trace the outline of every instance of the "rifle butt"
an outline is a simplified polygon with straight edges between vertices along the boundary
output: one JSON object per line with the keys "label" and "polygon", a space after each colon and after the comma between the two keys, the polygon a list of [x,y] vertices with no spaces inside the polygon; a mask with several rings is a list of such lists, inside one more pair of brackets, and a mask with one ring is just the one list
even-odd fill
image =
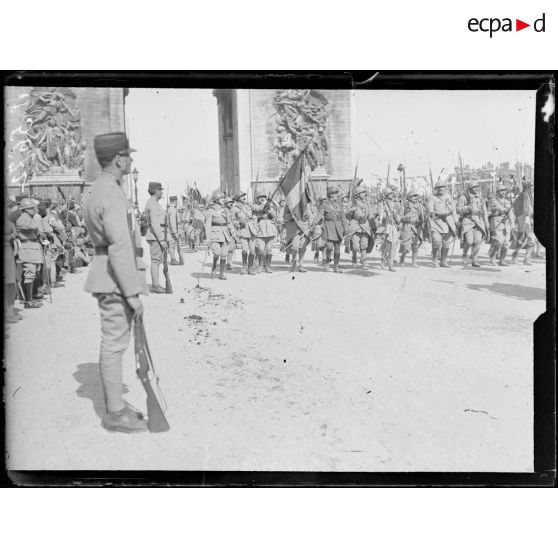
{"label": "rifle butt", "polygon": [[148,394],[147,399],[148,426],[148,430],[152,433],[160,433],[170,431],[170,426],[155,396],[151,389],[151,394]]}

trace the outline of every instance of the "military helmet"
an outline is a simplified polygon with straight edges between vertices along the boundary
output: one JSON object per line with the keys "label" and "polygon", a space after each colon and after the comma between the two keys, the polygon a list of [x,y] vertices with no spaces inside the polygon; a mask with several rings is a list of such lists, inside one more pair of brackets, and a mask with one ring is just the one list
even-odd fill
{"label": "military helmet", "polygon": [[246,197],[246,192],[239,192],[238,194],[234,196],[233,200],[235,201],[239,201],[240,200],[244,197]]}
{"label": "military helmet", "polygon": [[224,203],[227,204],[231,203],[231,205],[234,201],[232,197],[228,196],[226,196],[224,200]]}
{"label": "military helmet", "polygon": [[30,198],[25,198],[20,202],[19,207],[19,209],[22,210],[34,208],[38,207],[37,206],[36,201]]}
{"label": "military helmet", "polygon": [[414,197],[414,196],[418,196],[418,192],[413,188],[411,188],[407,193],[407,198]]}
{"label": "military helmet", "polygon": [[435,184],[435,186],[433,186],[437,189],[438,188],[444,188],[446,187],[446,183],[444,181],[440,180],[438,180]]}
{"label": "military helmet", "polygon": [[473,181],[468,184],[468,188],[471,189],[480,187],[480,185],[477,181]]}
{"label": "military helmet", "polygon": [[334,194],[339,192],[339,185],[328,185],[327,188],[327,194]]}
{"label": "military helmet", "polygon": [[506,182],[502,181],[504,182],[499,183],[496,188],[496,191],[508,190],[508,186]]}
{"label": "military helmet", "polygon": [[392,189],[388,187],[384,187],[382,190],[382,194],[385,196],[392,194],[394,194],[393,190]]}
{"label": "military helmet", "polygon": [[367,191],[366,187],[362,184],[359,185],[355,187],[354,194],[355,196],[358,195],[362,193],[366,193]]}
{"label": "military helmet", "polygon": [[215,190],[212,195],[212,201],[215,202],[225,197],[225,193],[220,190]]}
{"label": "military helmet", "polygon": [[255,198],[267,197],[267,192],[266,192],[264,187],[262,186],[258,186],[255,191]]}

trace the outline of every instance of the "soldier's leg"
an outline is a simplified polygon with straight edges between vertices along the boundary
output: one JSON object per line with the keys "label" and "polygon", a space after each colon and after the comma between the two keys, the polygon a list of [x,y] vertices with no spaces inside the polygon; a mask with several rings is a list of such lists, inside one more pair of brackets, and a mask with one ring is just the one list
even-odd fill
{"label": "soldier's leg", "polygon": [[123,398],[123,354],[129,345],[133,315],[132,310],[121,295],[115,293],[105,294],[96,294],[101,318],[101,338],[99,364],[101,380],[104,392],[107,412],[102,420],[103,426],[109,430],[125,432],[141,432],[147,430],[147,424],[142,415],[133,411],[126,403]]}
{"label": "soldier's leg", "polygon": [[462,241],[463,245],[462,260],[462,264],[465,268],[468,264],[468,253],[469,249],[472,245],[473,241],[473,234],[471,229],[463,234]]}
{"label": "soldier's leg", "polygon": [[303,262],[305,254],[309,241],[307,237],[303,237],[301,241],[300,240],[300,245],[298,251],[298,264],[297,271],[302,273],[306,272],[306,270],[303,266]]}
{"label": "soldier's leg", "polygon": [[175,255],[176,251],[176,243],[172,237],[172,235],[169,235],[168,244],[168,249],[167,251],[170,258],[170,264],[173,265],[177,265],[178,261]]}
{"label": "soldier's leg", "polygon": [[36,275],[37,271],[37,264],[32,263],[28,262],[23,262],[23,284],[22,286],[24,294],[24,308],[40,308],[41,304],[33,301],[33,288]]}
{"label": "soldier's leg", "polygon": [[223,243],[219,243],[220,248],[219,251],[219,280],[227,280],[225,273],[227,266],[227,258],[229,251],[229,244],[225,242],[221,242]]}
{"label": "soldier's leg", "polygon": [[264,259],[265,251],[265,244],[264,240],[260,237],[256,238],[255,250],[255,254],[257,258],[258,264],[256,268],[256,273],[261,273],[263,268]]}
{"label": "soldier's leg", "polygon": [[509,235],[504,231],[502,235],[502,241],[500,249],[499,266],[508,266],[508,264],[505,260],[506,255],[509,247]]}
{"label": "soldier's leg", "polygon": [[366,262],[367,254],[369,243],[369,237],[364,232],[360,241],[360,265],[362,269],[366,269]]}
{"label": "soldier's leg", "polygon": [[337,273],[342,273],[342,271],[339,266],[340,262],[341,250],[341,243],[342,242],[338,241],[333,243],[333,252],[334,262],[333,271]]}
{"label": "soldier's leg", "polygon": [[472,267],[480,267],[478,260],[478,256],[480,251],[480,247],[482,242],[483,234],[476,226],[473,230],[473,234],[472,257]]}
{"label": "soldier's leg", "polygon": [[241,245],[242,261],[242,268],[240,273],[243,275],[246,274],[247,270],[248,255],[249,251],[248,240],[247,238],[242,238],[241,236],[240,241]]}
{"label": "soldier's leg", "polygon": [[163,291],[159,281],[159,268],[162,263],[163,257],[163,253],[159,244],[160,243],[155,240],[148,241],[150,249],[150,270],[152,282],[152,292]]}
{"label": "soldier's leg", "polygon": [[442,246],[442,234],[437,231],[432,231],[432,255],[433,267],[439,267],[438,258],[440,254],[440,250]]}
{"label": "soldier's leg", "polygon": [[264,262],[265,262],[264,268],[266,273],[272,273],[271,266],[272,255],[273,249],[274,237],[266,237],[265,242],[265,258]]}
{"label": "soldier's leg", "polygon": [[445,233],[443,238],[441,250],[440,267],[447,268],[451,267],[447,260],[447,256],[449,252],[451,246],[454,239],[453,233]]}
{"label": "soldier's leg", "polygon": [[256,239],[251,237],[248,241],[248,274],[255,275],[256,272],[254,268],[255,255],[255,251]]}
{"label": "soldier's leg", "polygon": [[334,249],[334,245],[332,241],[327,241],[325,247],[325,252],[324,261],[323,268],[324,266],[324,271],[328,272],[330,271],[329,266],[329,262],[331,258],[332,253]]}
{"label": "soldier's leg", "polygon": [[211,242],[210,247],[211,252],[213,256],[212,263],[211,276],[212,280],[216,276],[217,264],[219,262],[221,250],[221,246],[219,242]]}
{"label": "soldier's leg", "polygon": [[15,282],[11,283],[4,283],[4,302],[5,314],[4,318],[7,323],[14,323],[19,322],[22,318],[16,314],[15,310],[16,290],[16,286]]}
{"label": "soldier's leg", "polygon": [[226,269],[229,271],[233,270],[232,269],[232,261],[234,253],[236,247],[236,243],[233,241],[227,245],[228,251],[227,249],[226,264]]}
{"label": "soldier's leg", "polygon": [[290,271],[293,272],[296,270],[297,265],[297,261],[298,251],[300,247],[300,235],[296,235],[291,239],[289,240],[290,246],[288,250],[292,256],[292,261]]}

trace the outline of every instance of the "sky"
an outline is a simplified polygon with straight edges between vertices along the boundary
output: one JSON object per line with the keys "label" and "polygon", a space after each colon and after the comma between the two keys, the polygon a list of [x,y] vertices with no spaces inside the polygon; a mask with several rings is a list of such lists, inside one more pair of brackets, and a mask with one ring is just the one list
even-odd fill
{"label": "sky", "polygon": [[[509,161],[513,166],[516,160],[534,164],[535,91],[512,90],[508,91],[451,91],[427,90],[417,91],[354,91],[353,161],[358,158],[359,174],[367,184],[375,184],[377,176],[385,177],[389,163],[392,177],[399,162],[404,164],[407,176],[427,175],[429,166],[436,178],[442,171],[449,172],[458,164],[458,152],[465,163],[475,167],[490,161],[494,164]],[[140,206],[148,200],[147,185],[149,181],[161,181],[170,195],[182,193],[188,184],[196,183],[204,195],[219,187],[219,169],[217,103],[210,89],[131,89],[126,102],[127,129],[132,146],[138,149],[133,164],[139,171],[138,187]]]}

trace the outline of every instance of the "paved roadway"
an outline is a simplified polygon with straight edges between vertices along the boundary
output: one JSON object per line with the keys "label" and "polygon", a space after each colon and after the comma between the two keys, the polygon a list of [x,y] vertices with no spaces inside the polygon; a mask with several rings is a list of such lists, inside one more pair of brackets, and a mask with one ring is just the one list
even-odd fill
{"label": "paved roadway", "polygon": [[[532,471],[532,322],[545,308],[545,263],[537,260],[533,266],[462,268],[455,257],[453,269],[432,269],[423,253],[420,269],[403,268],[394,273],[380,270],[375,256],[368,272],[353,270],[345,259],[345,274],[324,273],[308,261],[308,274],[290,274],[280,255],[275,255],[273,275],[239,276],[237,261],[228,281],[210,280],[201,252],[184,254],[185,266],[171,267],[174,295],[151,295],[145,299],[147,335],[166,398],[170,433],[131,435],[105,432],[100,425],[103,402],[97,369],[99,320],[94,299],[82,290],[87,270],[67,276],[66,287],[54,290],[52,305],[46,302],[41,310],[23,310],[24,320],[8,329],[7,349],[8,461],[10,469],[115,469],[391,471]],[[135,376],[132,350],[126,353],[127,399],[138,408],[145,409],[144,393]]]}

